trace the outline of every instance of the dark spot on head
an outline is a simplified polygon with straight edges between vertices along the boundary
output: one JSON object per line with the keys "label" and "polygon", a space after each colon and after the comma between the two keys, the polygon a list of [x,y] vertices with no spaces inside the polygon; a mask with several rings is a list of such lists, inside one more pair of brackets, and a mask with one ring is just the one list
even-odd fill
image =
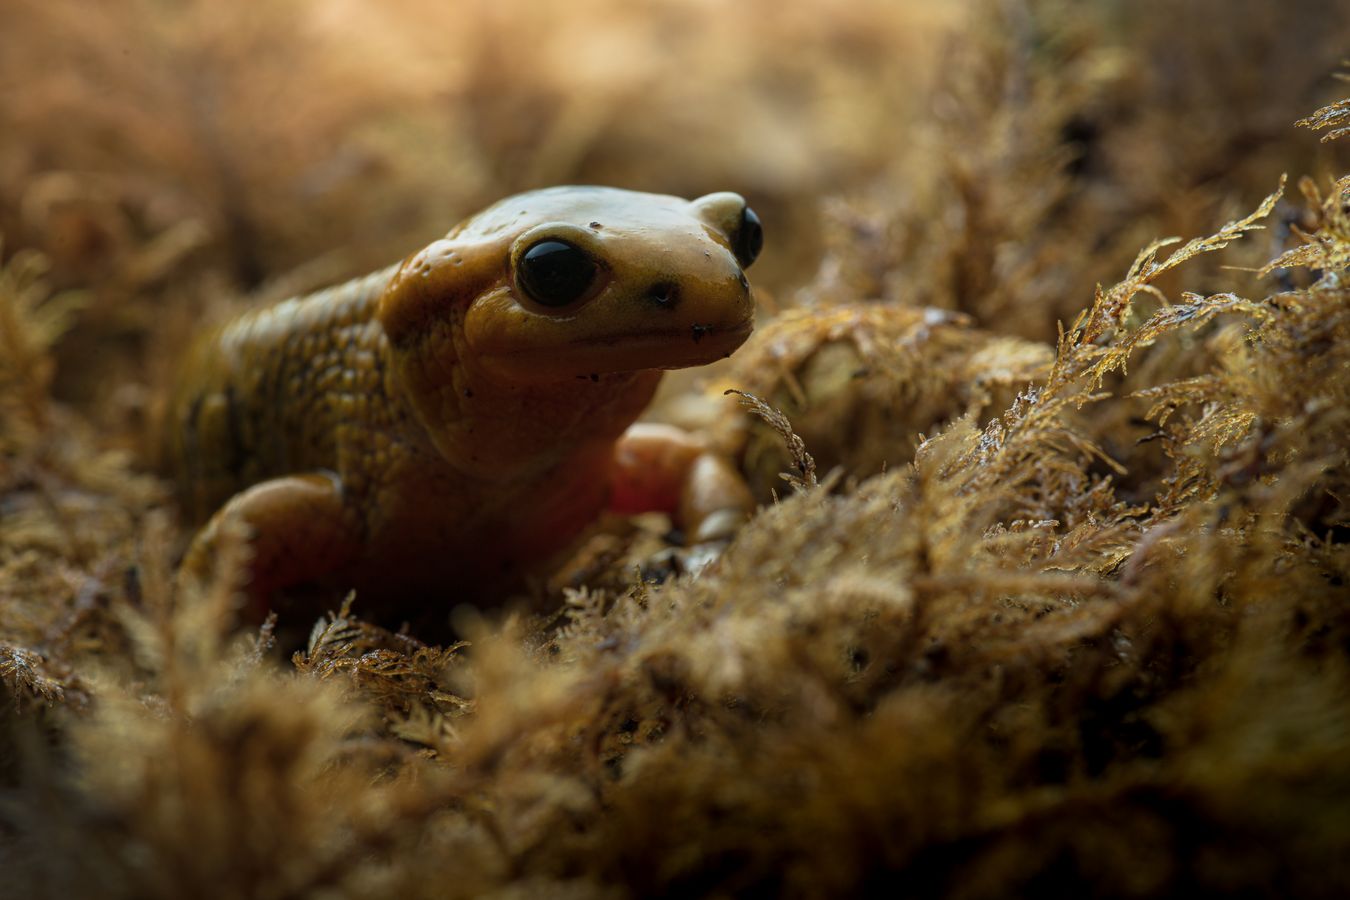
{"label": "dark spot on head", "polygon": [[596,373],[591,373],[588,378],[594,383],[599,382],[599,375]]}
{"label": "dark spot on head", "polygon": [[471,388],[466,387],[463,391],[463,396],[467,398],[473,398],[474,394]]}
{"label": "dark spot on head", "polygon": [[691,329],[692,337],[695,343],[699,343],[704,336],[712,330],[711,326],[699,324],[692,324]]}
{"label": "dark spot on head", "polygon": [[668,281],[663,281],[655,284],[648,290],[646,297],[662,308],[673,309],[679,301],[679,289],[676,283]]}
{"label": "dark spot on head", "polygon": [[594,230],[601,230],[603,226],[599,221],[593,221],[589,223],[589,227]]}

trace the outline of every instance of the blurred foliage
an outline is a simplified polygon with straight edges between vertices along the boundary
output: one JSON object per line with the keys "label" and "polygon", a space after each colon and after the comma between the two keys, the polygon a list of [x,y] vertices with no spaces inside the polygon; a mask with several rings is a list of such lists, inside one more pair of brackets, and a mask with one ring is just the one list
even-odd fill
{"label": "blurred foliage", "polygon": [[[703,0],[209,4],[202,2],[7,0],[0,48],[0,596],[0,867],[16,896],[524,896],[1010,894],[1343,896],[1350,887],[1350,286],[1350,161],[1341,86],[1331,76],[1350,39],[1350,11],[1321,0],[1220,0],[716,3]],[[766,506],[701,574],[655,582],[663,522],[604,523],[554,580],[551,616],[456,610],[457,644],[394,626],[355,598],[321,619],[240,630],[229,588],[243,549],[225,541],[215,584],[180,597],[171,568],[181,535],[166,488],[136,460],[176,348],[202,319],[387,264],[501,194],[555,182],[602,182],[690,195],[721,188],[746,192],[767,223],[760,328],[748,347],[711,375],[675,379],[652,416],[699,427],[738,458]]]}

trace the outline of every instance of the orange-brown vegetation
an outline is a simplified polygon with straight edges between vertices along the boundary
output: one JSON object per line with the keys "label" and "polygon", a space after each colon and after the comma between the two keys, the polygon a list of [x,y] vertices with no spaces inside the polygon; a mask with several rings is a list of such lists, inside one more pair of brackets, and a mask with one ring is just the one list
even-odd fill
{"label": "orange-brown vegetation", "polygon": [[[0,37],[0,890],[28,897],[845,895],[881,891],[968,897],[1059,894],[1344,896],[1350,885],[1350,168],[1345,87],[1332,76],[1350,44],[1350,12],[1323,0],[852,2],[315,2],[250,4],[7,0]],[[259,632],[239,627],[228,582],[240,550],[226,545],[215,588],[180,596],[172,572],[185,535],[144,450],[175,350],[203,318],[383,266],[501,194],[561,182],[598,182],[677,193],[741,190],[766,220],[760,332],[727,367],[673,381],[652,416],[703,427],[738,458],[765,506],[712,566],[661,581],[664,521],[604,522],[562,575],[535,590],[544,612],[457,609],[454,584],[425,603],[454,629],[405,630],[356,598],[315,622],[284,616]]]}

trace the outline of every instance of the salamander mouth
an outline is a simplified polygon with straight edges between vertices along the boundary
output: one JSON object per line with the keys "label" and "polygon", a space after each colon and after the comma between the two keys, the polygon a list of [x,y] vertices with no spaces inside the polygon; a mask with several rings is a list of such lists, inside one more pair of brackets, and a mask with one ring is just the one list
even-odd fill
{"label": "salamander mouth", "polygon": [[645,332],[639,335],[617,334],[580,339],[546,349],[522,348],[512,352],[485,354],[482,361],[490,366],[528,380],[580,377],[658,369],[675,369],[708,364],[731,355],[752,333],[754,323],[747,321],[726,328],[697,323],[667,332]]}

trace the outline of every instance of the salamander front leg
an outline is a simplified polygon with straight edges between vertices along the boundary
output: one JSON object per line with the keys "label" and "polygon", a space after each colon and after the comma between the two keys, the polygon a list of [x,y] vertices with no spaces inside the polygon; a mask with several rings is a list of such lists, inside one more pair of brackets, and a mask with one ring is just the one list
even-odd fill
{"label": "salamander front leg", "polygon": [[277,478],[256,485],[234,496],[196,535],[184,559],[180,576],[202,586],[209,582],[215,567],[216,557],[226,533],[241,528],[249,550],[242,589],[249,599],[247,614],[261,619],[268,607],[272,593],[281,588],[317,579],[335,570],[361,548],[357,522],[343,502],[340,483],[336,476],[315,473]]}
{"label": "salamander front leg", "polygon": [[755,503],[746,484],[729,459],[707,447],[706,443],[685,431],[670,426],[643,424],[631,427],[619,441],[615,455],[615,468],[611,507],[615,512],[628,513],[658,510],[672,513],[687,535],[686,543],[693,544],[729,539],[755,510]]}

